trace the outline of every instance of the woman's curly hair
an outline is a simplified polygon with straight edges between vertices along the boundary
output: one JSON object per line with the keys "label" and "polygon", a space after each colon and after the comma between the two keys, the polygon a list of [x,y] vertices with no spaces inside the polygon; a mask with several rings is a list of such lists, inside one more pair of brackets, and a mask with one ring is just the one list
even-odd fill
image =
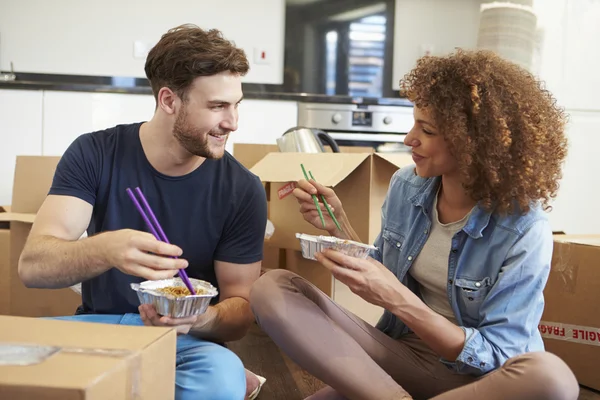
{"label": "woman's curly hair", "polygon": [[492,52],[483,50],[473,51],[459,50],[446,57],[427,56],[419,59],[415,68],[401,80],[401,93],[419,107],[427,107],[453,155],[457,158],[465,189],[483,208],[505,214],[528,212],[533,203],[540,203],[546,211],[550,208],[550,200],[556,196],[562,175],[561,168],[567,153],[567,141],[565,135],[566,116],[562,108],[558,107],[554,98],[533,75],[517,65],[503,59]]}

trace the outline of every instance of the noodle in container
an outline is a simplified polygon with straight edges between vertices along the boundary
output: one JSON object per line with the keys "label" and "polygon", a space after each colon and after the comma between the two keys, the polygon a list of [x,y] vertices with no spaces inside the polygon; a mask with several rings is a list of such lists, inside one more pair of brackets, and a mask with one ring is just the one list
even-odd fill
{"label": "noodle in container", "polygon": [[208,282],[201,280],[189,278],[193,286],[197,293],[196,295],[190,295],[188,290],[181,278],[173,278],[169,279],[152,281],[145,281],[141,283],[131,283],[131,288],[136,291],[141,304],[153,304],[158,314],[174,318],[180,318],[203,314],[209,306],[211,299],[218,295],[218,291],[213,285]]}
{"label": "noodle in container", "polygon": [[314,254],[328,248],[335,250],[352,257],[366,259],[372,250],[376,250],[376,247],[353,241],[330,236],[317,236],[297,233],[296,237],[300,240],[303,258],[315,260]]}

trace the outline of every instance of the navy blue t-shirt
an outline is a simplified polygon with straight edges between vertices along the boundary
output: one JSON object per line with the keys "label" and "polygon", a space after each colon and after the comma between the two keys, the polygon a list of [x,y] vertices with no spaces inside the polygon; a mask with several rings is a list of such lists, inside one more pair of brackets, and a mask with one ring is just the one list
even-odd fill
{"label": "navy blue t-shirt", "polygon": [[[267,214],[266,194],[261,181],[227,153],[219,160],[207,159],[194,172],[178,177],[167,176],[154,169],[145,156],[139,136],[140,122],[82,135],[73,142],[62,157],[57,168],[49,194],[75,196],[93,205],[93,214],[87,232],[88,236],[103,232],[129,228],[150,232],[126,192],[126,188],[140,187],[170,242],[182,248],[184,258],[190,263],[186,271],[190,277],[208,281],[218,287],[213,264],[215,260],[240,264],[254,263],[262,260]],[[106,272],[82,283],[82,304],[76,313],[122,314],[138,312],[139,302],[136,293],[130,287],[130,282],[143,282],[142,278],[126,275],[114,267]]]}

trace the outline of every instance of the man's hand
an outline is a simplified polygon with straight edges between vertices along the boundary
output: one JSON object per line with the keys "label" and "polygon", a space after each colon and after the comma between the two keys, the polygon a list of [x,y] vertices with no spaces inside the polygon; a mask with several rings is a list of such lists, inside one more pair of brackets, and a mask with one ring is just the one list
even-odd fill
{"label": "man's hand", "polygon": [[142,321],[147,326],[175,327],[178,334],[188,334],[192,326],[202,326],[210,322],[215,318],[216,312],[210,305],[204,314],[182,318],[173,318],[159,315],[153,305],[147,304],[143,304],[138,307]]}
{"label": "man's hand", "polygon": [[142,277],[147,280],[156,280],[172,278],[179,270],[188,266],[188,262],[183,259],[176,259],[171,257],[177,257],[182,255],[182,249],[174,245],[159,241],[150,233],[128,229],[106,232],[97,236],[109,264],[117,268],[126,274]]}

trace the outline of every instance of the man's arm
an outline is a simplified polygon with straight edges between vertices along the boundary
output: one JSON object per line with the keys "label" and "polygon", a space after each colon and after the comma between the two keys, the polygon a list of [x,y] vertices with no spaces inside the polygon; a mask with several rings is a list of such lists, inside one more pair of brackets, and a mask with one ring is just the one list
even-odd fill
{"label": "man's arm", "polygon": [[95,237],[78,240],[88,226],[92,213],[92,205],[76,197],[49,195],[45,200],[38,212],[25,246],[20,257],[18,267],[19,277],[27,287],[42,288],[63,288],[91,278],[107,270],[108,266],[98,242],[102,240],[101,235]]}
{"label": "man's arm", "polygon": [[18,270],[19,276],[25,286],[35,288],[64,288],[92,278],[115,266],[125,273],[151,279],[167,279],[176,274],[179,268],[187,268],[187,261],[180,259],[176,260],[167,257],[181,255],[181,249],[176,246],[157,241],[151,234],[127,229],[104,233],[79,240],[89,223],[92,213],[92,206],[84,200],[70,196],[48,195],[37,214],[28,239],[19,260]]}
{"label": "man's arm", "polygon": [[205,339],[221,342],[237,340],[243,338],[254,318],[249,306],[249,293],[253,284],[259,276],[262,262],[264,241],[267,217],[267,207],[266,194],[261,182],[256,176],[250,180],[244,196],[240,199],[237,208],[237,212],[232,215],[228,225],[215,252],[215,272],[220,292],[220,302],[213,307],[209,307],[206,315],[200,316],[189,333]]}
{"label": "man's arm", "polygon": [[190,329],[190,334],[208,340],[219,342],[235,341],[243,338],[254,319],[249,306],[249,295],[250,289],[260,274],[261,262],[249,264],[237,264],[219,261],[215,261],[215,270],[220,292],[220,302],[214,306],[209,307],[205,316],[201,317],[198,323]]}

